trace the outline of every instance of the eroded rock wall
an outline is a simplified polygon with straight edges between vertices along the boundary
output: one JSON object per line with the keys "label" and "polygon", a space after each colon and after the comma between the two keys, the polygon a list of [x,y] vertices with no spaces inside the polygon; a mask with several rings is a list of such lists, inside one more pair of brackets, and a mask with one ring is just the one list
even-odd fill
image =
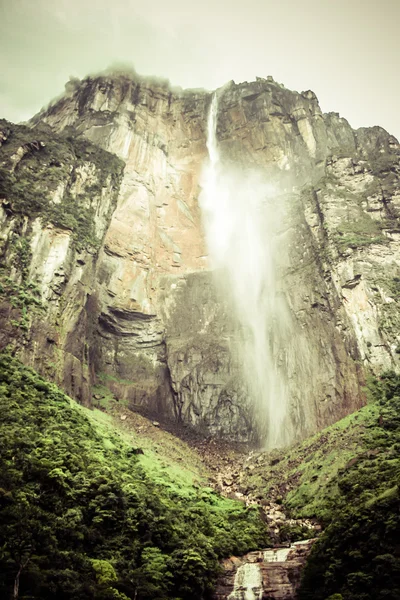
{"label": "eroded rock wall", "polygon": [[98,253],[115,207],[124,164],[114,156],[87,142],[59,137],[43,126],[35,130],[1,121],[0,174],[1,179],[0,200],[0,221],[1,225],[0,248],[1,259],[0,282],[0,346],[17,349],[23,361],[63,386],[66,391],[83,403],[90,404],[94,372],[91,358],[93,331],[98,319],[98,313],[91,300],[97,286],[96,269]]}
{"label": "eroded rock wall", "polygon": [[207,263],[197,199],[199,190],[199,176],[206,153],[205,132],[208,95],[204,93],[173,93],[166,84],[153,83],[142,79],[122,76],[87,79],[83,85],[77,86],[35,121],[47,122],[58,131],[68,131],[72,127],[88,139],[119,156],[126,164],[117,207],[112,217],[97,264],[97,286],[96,300],[101,312],[97,328],[96,360],[97,370],[105,374],[108,384],[117,395],[129,400],[132,406],[175,417],[181,414],[176,395],[170,384],[170,367],[167,363],[167,341],[165,337],[165,323],[160,320],[160,307],[157,300],[160,279],[168,275],[178,281],[187,273],[203,271]]}

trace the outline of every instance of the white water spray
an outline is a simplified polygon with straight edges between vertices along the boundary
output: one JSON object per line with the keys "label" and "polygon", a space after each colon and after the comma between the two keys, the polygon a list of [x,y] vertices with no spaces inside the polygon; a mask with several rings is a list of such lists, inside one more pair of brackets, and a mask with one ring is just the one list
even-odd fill
{"label": "white water spray", "polygon": [[288,420],[287,416],[288,406],[286,386],[276,364],[279,357],[278,343],[283,315],[276,291],[274,260],[275,247],[274,232],[276,225],[276,211],[273,206],[274,189],[257,172],[230,167],[222,162],[218,146],[217,133],[218,96],[214,94],[209,113],[207,143],[209,161],[204,171],[200,199],[209,254],[212,268],[222,271],[227,282],[226,294],[232,299],[237,319],[243,331],[243,373],[263,430],[267,432],[266,447],[282,446],[289,441]]}

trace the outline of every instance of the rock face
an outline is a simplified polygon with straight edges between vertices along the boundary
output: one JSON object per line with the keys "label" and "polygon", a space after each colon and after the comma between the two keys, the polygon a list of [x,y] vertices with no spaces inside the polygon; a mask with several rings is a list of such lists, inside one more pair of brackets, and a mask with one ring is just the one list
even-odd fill
{"label": "rock face", "polygon": [[2,143],[0,171],[1,182],[0,193],[0,250],[1,260],[0,283],[0,344],[2,348],[9,344],[17,348],[22,359],[62,385],[67,392],[84,403],[90,403],[93,374],[90,356],[92,352],[91,342],[96,315],[92,313],[90,297],[96,286],[96,265],[97,255],[116,203],[124,164],[114,156],[86,142],[57,137],[49,128],[39,127],[34,132],[26,127],[11,125],[1,120],[0,125]]}
{"label": "rock face", "polygon": [[[15,244],[30,245],[24,259],[24,282],[38,288],[40,318],[25,318],[25,329],[14,325],[23,306],[12,306],[6,293],[1,311],[3,347],[13,338],[24,360],[64,385],[67,391],[82,401],[90,403],[91,385],[100,380],[133,407],[180,420],[213,434],[244,441],[259,436],[240,368],[241,333],[231,314],[229,299],[219,290],[208,264],[198,201],[202,166],[207,156],[206,142],[207,114],[212,96],[204,91],[173,91],[167,85],[130,75],[103,75],[69,85],[66,94],[32,120],[31,129],[17,132],[16,127],[3,123],[0,152],[4,183],[0,188],[3,207],[1,231],[3,260],[12,266],[7,275],[18,287],[22,276],[15,262]],[[282,334],[280,357],[290,388],[292,424],[299,438],[338,419],[362,405],[365,370],[377,371],[398,365],[400,279],[399,264],[400,147],[395,139],[380,128],[352,130],[346,120],[333,113],[323,115],[313,92],[293,93],[271,79],[237,85],[232,82],[219,91],[218,140],[226,162],[262,172],[277,189],[275,203],[284,216],[279,235],[283,259],[279,265],[279,291],[285,303],[290,325]],[[94,225],[90,235],[79,221],[61,219],[39,203],[34,212],[19,200],[18,182],[31,175],[35,162],[40,165],[34,189],[48,198],[49,206],[87,207]],[[50,139],[60,141],[50,153]]]}
{"label": "rock face", "polygon": [[223,561],[224,574],[221,576],[214,595],[215,600],[295,600],[297,590],[300,584],[301,571],[313,544],[314,540],[306,540],[301,542],[297,542],[286,548],[276,548],[260,551],[252,552],[240,558],[232,557]]}

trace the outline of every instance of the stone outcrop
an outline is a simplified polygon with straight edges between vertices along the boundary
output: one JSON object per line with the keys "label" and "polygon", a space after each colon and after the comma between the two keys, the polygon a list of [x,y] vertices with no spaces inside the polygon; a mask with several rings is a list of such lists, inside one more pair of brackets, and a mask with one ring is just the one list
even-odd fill
{"label": "stone outcrop", "polygon": [[[239,368],[241,335],[231,313],[229,302],[217,286],[208,265],[198,201],[202,166],[207,156],[206,142],[207,114],[211,98],[210,92],[172,90],[167,84],[127,74],[95,76],[69,85],[66,93],[31,121],[31,133],[13,141],[13,126],[4,124],[0,135],[3,171],[15,180],[34,164],[41,164],[42,186],[54,207],[70,199],[92,211],[97,246],[80,234],[79,224],[57,220],[50,211],[31,213],[11,198],[8,182],[1,186],[3,259],[13,262],[12,238],[29,240],[30,255],[26,258],[27,280],[38,286],[43,310],[39,319],[26,322],[27,332],[10,325],[20,307],[2,304],[3,346],[14,336],[22,357],[62,383],[67,391],[82,401],[89,402],[91,385],[99,379],[134,408],[178,419],[210,433],[244,441],[258,433]],[[366,369],[379,370],[398,366],[400,279],[397,265],[399,256],[400,149],[396,139],[380,128],[352,130],[346,120],[333,113],[323,115],[314,92],[293,93],[269,78],[237,85],[231,82],[220,90],[217,136],[225,162],[262,173],[276,190],[273,208],[283,213],[280,234],[279,292],[284,300],[288,325],[281,335],[279,358],[289,382],[293,426],[300,437],[336,420],[363,404],[362,388]],[[68,159],[68,152],[58,160],[62,174],[49,180],[51,133],[105,150],[101,156],[89,151],[83,158]],[[121,166],[108,173],[112,154],[119,157]],[[15,268],[10,277],[18,283],[19,271]],[[28,145],[44,143],[44,149]]]}

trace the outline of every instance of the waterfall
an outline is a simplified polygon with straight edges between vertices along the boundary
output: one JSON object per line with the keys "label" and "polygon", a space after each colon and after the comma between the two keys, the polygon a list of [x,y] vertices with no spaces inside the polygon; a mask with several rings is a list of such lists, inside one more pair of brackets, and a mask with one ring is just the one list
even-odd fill
{"label": "waterfall", "polygon": [[200,195],[200,203],[211,266],[224,282],[224,292],[232,302],[239,329],[243,332],[242,359],[243,376],[256,411],[256,418],[264,433],[266,447],[282,446],[289,441],[288,416],[288,401],[285,380],[276,363],[283,358],[279,348],[280,330],[284,324],[284,316],[277,292],[275,266],[276,245],[277,209],[273,202],[277,192],[261,173],[222,161],[217,138],[218,94],[214,93],[208,116],[207,138],[208,160],[202,176],[202,191]]}
{"label": "waterfall", "polygon": [[247,563],[239,567],[235,576],[233,592],[228,596],[228,600],[261,600],[263,589],[261,572],[258,563]]}
{"label": "waterfall", "polygon": [[268,550],[264,551],[264,562],[285,562],[290,552],[294,546],[292,545],[288,548],[275,548]]}

